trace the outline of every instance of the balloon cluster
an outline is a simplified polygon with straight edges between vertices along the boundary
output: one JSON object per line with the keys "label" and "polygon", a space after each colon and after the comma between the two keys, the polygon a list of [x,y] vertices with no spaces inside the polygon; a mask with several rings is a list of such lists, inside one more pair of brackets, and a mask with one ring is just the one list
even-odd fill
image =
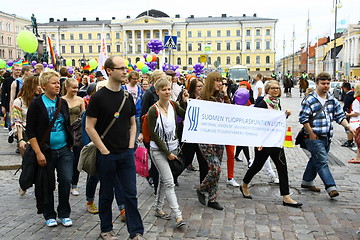
{"label": "balloon cluster", "polygon": [[172,70],[175,71],[180,67],[178,65],[174,65],[170,64],[170,68],[169,69],[169,64],[165,63],[166,64],[163,64],[162,68],[164,72],[168,70]]}
{"label": "balloon cluster", "polygon": [[158,62],[145,62],[145,63],[148,67],[149,69],[153,71],[154,70],[156,69],[157,63]]}
{"label": "balloon cluster", "polygon": [[37,63],[36,61],[32,61],[31,64],[33,68]]}
{"label": "balloon cluster", "polygon": [[157,54],[162,50],[164,49],[164,45],[162,41],[155,39],[150,40],[147,44],[148,48],[153,52],[156,54]]}
{"label": "balloon cluster", "polygon": [[201,77],[200,76],[204,71],[204,65],[203,65],[200,63],[196,63],[193,67],[193,72],[197,74],[196,75],[197,77]]}
{"label": "balloon cluster", "polygon": [[8,66],[10,67],[14,64],[12,60],[9,60],[7,63]]}

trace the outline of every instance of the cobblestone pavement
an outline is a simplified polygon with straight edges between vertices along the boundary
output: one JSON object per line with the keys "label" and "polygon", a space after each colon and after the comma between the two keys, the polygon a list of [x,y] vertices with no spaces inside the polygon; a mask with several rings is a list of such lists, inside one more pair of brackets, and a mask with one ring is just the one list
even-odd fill
{"label": "cobblestone pavement", "polygon": [[[167,221],[154,217],[152,206],[154,201],[153,190],[143,178],[137,177],[139,209],[144,223],[146,239],[197,239],[201,240],[210,239],[317,239],[359,239],[355,233],[360,226],[360,165],[350,164],[346,162],[355,156],[355,151],[340,146],[346,137],[342,127],[335,125],[335,133],[330,152],[330,167],[338,186],[340,196],[333,200],[328,197],[319,178],[316,179],[316,185],[322,188],[321,193],[314,193],[300,188],[301,179],[308,159],[306,152],[297,146],[293,148],[286,148],[291,192],[295,200],[304,203],[302,208],[298,209],[282,206],[282,200],[279,194],[278,186],[268,183],[269,178],[263,170],[252,180],[250,190],[253,196],[252,200],[242,198],[238,188],[226,187],[226,158],[224,158],[220,183],[220,195],[218,201],[226,207],[222,212],[203,206],[198,202],[195,191],[198,184],[199,172],[186,172],[179,179],[180,186],[176,188],[177,197],[184,217],[188,224],[181,229],[176,229],[174,220]],[[14,176],[15,170],[2,170],[15,168],[20,162],[20,157],[14,153],[16,144],[7,144],[6,130],[0,129],[0,163],[1,167],[0,176],[0,239],[97,239],[99,235],[99,217],[85,211],[85,181],[86,175],[82,172],[79,184],[80,196],[70,196],[72,211],[71,217],[74,222],[74,226],[66,228],[60,225],[54,228],[45,227],[43,216],[36,214],[34,192],[33,188],[29,189],[25,196],[20,197],[18,193],[18,182],[19,174]],[[301,100],[298,96],[298,90],[293,89],[293,98],[282,98],[282,110],[289,109],[294,113],[288,120],[288,125],[292,127],[293,139],[300,128],[297,117]],[[114,225],[114,229],[120,239],[126,239],[128,235],[125,224],[116,219]],[[247,168],[245,163],[235,162],[235,179],[240,183]],[[113,218],[117,217],[118,213],[117,206],[113,203]],[[164,211],[170,212],[167,204]]]}

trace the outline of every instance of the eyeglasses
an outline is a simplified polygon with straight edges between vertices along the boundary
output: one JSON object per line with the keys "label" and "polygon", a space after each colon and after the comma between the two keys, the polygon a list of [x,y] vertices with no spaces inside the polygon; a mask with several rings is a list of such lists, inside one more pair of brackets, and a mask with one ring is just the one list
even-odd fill
{"label": "eyeglasses", "polygon": [[126,71],[129,69],[126,67],[114,67],[109,69],[113,69],[114,71],[114,69],[117,70]]}
{"label": "eyeglasses", "polygon": [[280,88],[278,87],[271,87],[270,90],[280,90]]}

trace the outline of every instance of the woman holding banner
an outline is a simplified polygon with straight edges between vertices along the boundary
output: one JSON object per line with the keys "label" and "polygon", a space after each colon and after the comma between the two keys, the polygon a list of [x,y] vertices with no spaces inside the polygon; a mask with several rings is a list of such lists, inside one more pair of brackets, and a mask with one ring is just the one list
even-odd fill
{"label": "woman holding banner", "polygon": [[[221,171],[220,164],[223,155],[224,147],[223,145],[207,144],[199,144],[199,146],[201,153],[208,162],[208,172],[204,179],[197,190],[197,194],[199,202],[204,205],[206,204],[205,199],[205,191],[209,194],[208,206],[218,210],[223,210],[223,207],[215,200],[217,199],[218,183],[220,176]],[[230,103],[229,97],[227,93],[227,86],[222,84],[222,75],[217,72],[212,72],[206,77],[204,86],[201,93],[201,99],[207,101],[222,102]]]}
{"label": "woman holding banner", "polygon": [[[292,199],[289,194],[289,189],[288,176],[285,153],[283,148],[273,147],[256,147],[255,150],[255,158],[253,163],[246,173],[241,186],[240,185],[240,190],[244,198],[253,199],[249,192],[248,185],[253,177],[261,170],[269,156],[270,156],[276,166],[280,182],[280,192],[283,197],[283,205],[293,207],[301,207],[302,203],[297,202]],[[276,110],[281,110],[280,102],[281,90],[279,83],[275,80],[271,80],[266,82],[265,89],[265,97],[254,106],[256,107],[271,109]],[[285,113],[287,117],[290,116],[291,112],[286,110]]]}

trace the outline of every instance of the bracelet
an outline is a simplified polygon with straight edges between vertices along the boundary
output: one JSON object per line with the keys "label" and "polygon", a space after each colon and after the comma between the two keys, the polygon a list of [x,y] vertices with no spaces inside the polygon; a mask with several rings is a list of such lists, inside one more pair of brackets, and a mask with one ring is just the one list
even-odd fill
{"label": "bracelet", "polygon": [[22,141],[27,142],[23,139],[20,139],[18,142],[20,143]]}

